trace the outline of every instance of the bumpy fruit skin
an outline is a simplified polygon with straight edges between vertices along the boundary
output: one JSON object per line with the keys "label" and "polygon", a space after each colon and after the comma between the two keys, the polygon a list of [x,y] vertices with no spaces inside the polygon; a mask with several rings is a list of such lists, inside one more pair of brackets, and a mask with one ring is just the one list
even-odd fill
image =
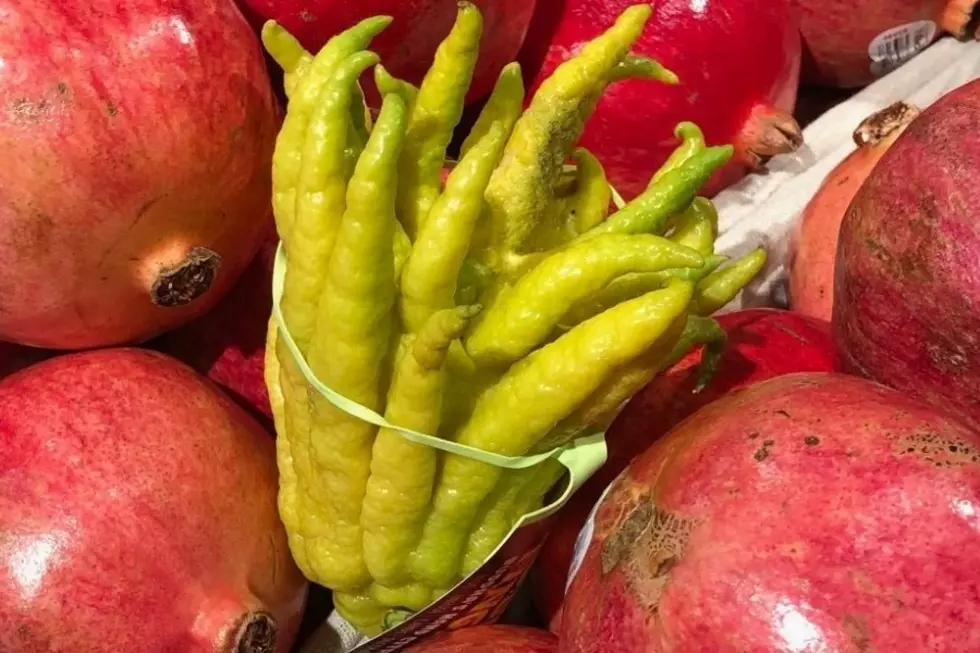
{"label": "bumpy fruit skin", "polygon": [[563,653],[619,652],[624,653],[734,653],[742,651],[901,651],[905,653],[957,653],[980,648],[980,596],[977,591],[980,538],[976,506],[980,505],[980,435],[903,394],[859,378],[830,374],[796,374],[762,382],[705,407],[636,459],[617,481],[599,507],[593,538],[568,594],[560,647]]}
{"label": "bumpy fruit skin", "polygon": [[[394,75],[418,85],[431,64],[438,45],[452,27],[457,9],[457,0],[239,0],[246,15],[258,28],[266,20],[276,20],[300,41],[311,52],[317,51],[329,38],[368,17],[380,15],[393,16],[393,22],[372,44],[371,49],[380,55],[386,69]],[[481,11],[484,21],[484,30],[478,62],[468,100],[475,100],[489,94],[500,70],[516,58],[535,12],[536,0],[471,0]],[[373,106],[380,108],[380,103],[370,75],[362,80]]]}
{"label": "bumpy fruit skin", "polygon": [[[273,440],[255,421],[191,369],[160,353],[132,349],[111,349],[64,356],[43,362],[0,381],[0,650],[21,653],[112,653],[131,650],[146,653],[287,653],[303,611],[306,585],[291,558],[276,506],[277,474]],[[261,613],[270,615],[278,628],[278,647],[262,648],[268,623]],[[240,626],[249,619],[259,628],[237,643]]]}
{"label": "bumpy fruit skin", "polygon": [[0,115],[0,144],[9,163],[0,173],[0,339],[56,349],[75,349],[142,341],[185,322],[213,306],[250,261],[264,235],[270,213],[270,165],[279,119],[260,45],[249,25],[231,3],[221,0],[152,0],[76,2],[1,0],[0,58],[4,63],[0,85],[6,108]]}
{"label": "bumpy fruit skin", "polygon": [[922,112],[879,161],[850,206],[842,224],[836,262],[833,328],[842,368],[917,396],[980,426],[980,343],[976,336],[980,312],[979,258],[980,254],[980,187],[976,184],[980,168],[980,130],[975,119],[980,111],[980,80],[955,89]]}
{"label": "bumpy fruit skin", "polygon": [[606,488],[632,460],[674,427],[702,407],[740,388],[774,377],[803,371],[828,372],[833,370],[834,360],[829,323],[776,309],[750,309],[719,315],[717,320],[728,336],[728,342],[717,372],[706,388],[695,394],[701,351],[694,351],[670,369],[660,374],[628,403],[606,434],[609,453],[607,462],[576,493],[559,514],[534,569],[534,581],[531,586],[538,609],[548,621],[550,631],[559,633],[567,577],[577,537],[594,505]]}
{"label": "bumpy fruit skin", "polygon": [[[687,0],[663,0],[653,3],[654,15],[632,52],[656,58],[679,77],[680,83],[673,88],[643,80],[612,84],[599,102],[595,115],[589,121],[581,144],[599,157],[613,186],[626,197],[633,197],[641,191],[678,142],[672,133],[678,122],[691,121],[702,127],[709,145],[734,144],[737,150],[733,162],[720,171],[702,193],[710,195],[739,179],[773,139],[785,138],[773,123],[800,133],[786,112],[792,112],[796,98],[801,52],[797,20],[788,0],[759,3],[746,0],[715,0],[706,3]],[[562,0],[552,3],[552,12],[539,11],[520,57],[532,93],[562,61],[613,21],[633,0]]]}

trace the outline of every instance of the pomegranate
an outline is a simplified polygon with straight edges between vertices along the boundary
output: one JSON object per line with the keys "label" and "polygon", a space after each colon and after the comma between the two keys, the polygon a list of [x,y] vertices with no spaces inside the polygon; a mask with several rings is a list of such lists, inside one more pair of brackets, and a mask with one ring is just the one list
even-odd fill
{"label": "pomegranate", "polygon": [[[457,10],[457,0],[238,0],[257,29],[267,20],[274,19],[297,38],[309,50],[315,52],[331,37],[365,18],[377,15],[390,15],[395,20],[372,44],[371,49],[380,55],[385,66],[393,75],[418,84],[430,66],[437,47],[451,29]],[[515,58],[523,42],[535,10],[536,0],[469,0],[481,10],[484,22],[481,50],[468,99],[479,99],[490,92],[501,69]],[[362,81],[372,103],[377,105],[377,94],[370,75],[366,75]]]}
{"label": "pomegranate", "polygon": [[547,631],[518,626],[496,625],[484,625],[443,632],[430,637],[407,649],[404,653],[558,653],[558,639]]}
{"label": "pomegranate", "polygon": [[609,455],[606,463],[575,495],[559,514],[534,569],[535,581],[531,586],[539,610],[546,619],[552,632],[559,632],[566,579],[573,556],[576,539],[592,508],[604,490],[634,458],[672,428],[701,407],[741,387],[776,376],[803,371],[831,371],[833,363],[829,326],[823,322],[789,312],[770,309],[750,309],[721,315],[717,319],[728,334],[728,344],[718,372],[710,384],[698,394],[693,391],[697,384],[701,351],[694,351],[672,368],[660,375],[629,403],[606,434]]}
{"label": "pomegranate", "polygon": [[[611,85],[599,102],[595,114],[587,123],[581,144],[599,157],[613,186],[628,198],[643,191],[652,175],[679,142],[673,134],[677,122],[692,121],[699,124],[710,144],[733,144],[737,150],[733,161],[715,176],[703,192],[710,195],[739,179],[748,170],[760,168],[771,156],[795,150],[802,142],[801,130],[791,115],[796,97],[801,48],[797,20],[788,0],[773,0],[763,3],[740,0],[713,0],[709,2],[685,0],[663,0],[653,3],[654,14],[633,52],[656,58],[679,76],[680,83],[673,87],[639,79]],[[533,90],[566,58],[608,26],[635,0],[557,0],[536,18],[520,58]]]}
{"label": "pomegranate", "polygon": [[190,368],[159,353],[133,349],[107,349],[58,357],[32,366],[0,381],[0,650],[21,653],[105,653],[127,651],[155,653],[287,653],[303,610],[306,583],[291,559],[276,503],[278,481],[273,441],[256,422]]}
{"label": "pomegranate", "polygon": [[3,63],[0,85],[8,104],[0,119],[0,141],[10,164],[0,174],[0,307],[0,339],[49,348],[82,348],[145,340],[210,309],[247,265],[262,239],[270,213],[271,157],[278,126],[278,112],[257,38],[236,8],[225,0],[154,0],[70,2],[0,1],[0,59]]}
{"label": "pomegranate", "polygon": [[793,0],[800,7],[800,26],[804,44],[802,75],[804,82],[846,88],[864,86],[911,59],[945,31],[961,38],[968,36],[972,28],[976,28],[977,0],[839,0]]}
{"label": "pomegranate", "polygon": [[270,429],[272,416],[268,392],[263,377],[266,335],[272,308],[272,272],[278,239],[273,229],[256,257],[229,293],[209,312],[185,326],[162,336],[158,348],[187,364],[219,385],[241,405],[254,414]]}
{"label": "pomegranate", "polygon": [[868,117],[855,130],[853,137],[858,147],[827,176],[803,212],[790,260],[789,271],[789,291],[793,310],[829,321],[832,313],[834,264],[840,227],[849,204],[873,168],[906,127],[920,113],[917,108],[903,102],[898,102]]}
{"label": "pomegranate", "polygon": [[733,653],[745,651],[892,651],[906,653],[957,653],[980,650],[980,597],[976,574],[980,555],[980,435],[906,395],[859,378],[807,372],[764,381],[706,406],[635,460],[613,485],[598,507],[593,534],[580,567],[569,588],[559,650],[565,653],[612,651],[620,653]]}
{"label": "pomegranate", "polygon": [[980,80],[958,87],[925,110],[903,133],[875,167],[850,206],[842,224],[837,254],[833,325],[843,369],[914,394],[980,424],[980,342],[977,338],[980,309],[980,195],[976,181],[980,173],[980,133],[976,118],[980,110]]}

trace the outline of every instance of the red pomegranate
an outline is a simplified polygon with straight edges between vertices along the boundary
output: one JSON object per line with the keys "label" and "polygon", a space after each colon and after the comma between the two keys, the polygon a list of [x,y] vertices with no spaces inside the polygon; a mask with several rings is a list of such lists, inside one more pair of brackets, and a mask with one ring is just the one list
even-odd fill
{"label": "red pomegranate", "polygon": [[980,595],[977,569],[980,564],[980,435],[903,394],[859,378],[829,374],[797,374],[761,382],[703,408],[635,460],[599,504],[592,538],[569,590],[560,642],[561,653],[615,652],[620,653],[733,653],[749,651],[952,653],[980,650]]}
{"label": "red pomegranate", "polygon": [[534,569],[534,581],[531,586],[537,606],[553,632],[559,633],[568,570],[573,558],[576,539],[594,505],[605,489],[633,459],[676,425],[702,407],[739,388],[773,377],[804,371],[832,371],[834,361],[828,324],[798,314],[772,309],[750,309],[718,316],[718,321],[728,334],[728,343],[718,371],[708,386],[698,394],[693,391],[697,384],[701,350],[694,351],[673,367],[660,375],[629,402],[606,435],[609,454],[606,464],[580,488],[558,516]]}
{"label": "red pomegranate", "polygon": [[270,428],[272,415],[268,392],[263,375],[267,330],[272,308],[272,272],[278,240],[273,229],[255,258],[232,289],[211,311],[181,328],[168,333],[160,339],[159,348],[190,366],[220,386],[239,403],[255,414]]}
{"label": "red pomegranate", "polygon": [[980,347],[976,329],[980,321],[980,210],[980,136],[976,116],[980,114],[980,80],[955,89],[922,112],[880,160],[852,202],[841,227],[837,253],[833,317],[834,334],[843,369],[921,397],[980,426]]}
{"label": "red pomegranate", "polygon": [[[611,85],[600,101],[594,116],[588,121],[581,144],[599,157],[613,186],[628,198],[637,195],[679,142],[672,133],[679,122],[692,120],[702,128],[709,144],[733,144],[737,150],[733,162],[718,173],[703,192],[711,194],[739,179],[748,170],[760,168],[771,156],[793,150],[803,142],[801,132],[791,113],[796,97],[801,48],[797,20],[788,0],[771,0],[763,3],[744,0],[663,0],[653,3],[654,14],[633,52],[654,57],[679,76],[680,82],[674,87],[637,79]],[[616,17],[636,0],[552,0],[547,11],[539,11],[520,57],[533,92],[568,56],[615,21]]]}
{"label": "red pomegranate", "polygon": [[546,631],[526,627],[501,625],[484,625],[444,632],[432,636],[407,649],[404,653],[558,653],[558,640],[554,635]]}
{"label": "red pomegranate", "polygon": [[[385,66],[393,75],[418,84],[431,64],[438,45],[450,31],[457,12],[457,0],[238,0],[257,29],[267,20],[275,20],[297,38],[309,50],[315,52],[331,37],[363,19],[377,15],[390,15],[395,20],[372,44],[371,48],[380,55]],[[484,24],[480,55],[468,99],[479,99],[490,92],[501,69],[515,58],[523,42],[535,10],[536,0],[470,0],[482,12]],[[371,77],[367,75],[363,80],[366,90],[376,95]]]}
{"label": "red pomegranate", "polygon": [[975,23],[977,0],[793,0],[800,7],[800,25],[804,43],[802,77],[805,82],[845,88],[864,86],[906,62],[924,49],[945,31],[961,38],[969,36],[969,27]]}
{"label": "red pomegranate", "polygon": [[859,147],[830,172],[803,212],[791,255],[789,269],[789,289],[791,304],[794,311],[829,321],[832,313],[833,300],[834,266],[841,223],[850,203],[873,168],[906,127],[920,113],[917,108],[903,102],[898,102],[868,117],[858,126],[852,137]]}
{"label": "red pomegranate", "polygon": [[257,423],[191,369],[159,353],[133,349],[112,349],[61,356],[35,365],[0,381],[0,651],[23,653],[287,653],[303,610],[305,582],[291,559],[276,503],[278,481],[273,440]]}
{"label": "red pomegranate", "polygon": [[0,0],[0,59],[4,62],[0,84],[8,108],[0,117],[0,139],[9,163],[0,174],[0,307],[0,339],[49,348],[84,348],[144,340],[206,311],[228,289],[256,252],[270,215],[271,157],[279,119],[258,40],[238,11],[228,0],[94,0],[90,2]]}

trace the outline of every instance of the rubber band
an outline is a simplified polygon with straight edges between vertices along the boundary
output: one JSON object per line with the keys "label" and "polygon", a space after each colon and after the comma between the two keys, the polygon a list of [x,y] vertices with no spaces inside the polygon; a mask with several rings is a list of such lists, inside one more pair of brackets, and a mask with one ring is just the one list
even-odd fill
{"label": "rubber band", "polygon": [[[568,481],[561,495],[549,504],[536,511],[527,514],[516,523],[515,529],[551,515],[563,506],[577,489],[607,460],[607,449],[604,432],[593,432],[579,437],[565,445],[543,453],[527,456],[505,456],[471,447],[392,424],[377,412],[345,397],[327,386],[316,377],[289,332],[282,315],[280,301],[283,293],[287,262],[284,246],[281,241],[277,248],[273,272],[273,313],[278,334],[293,357],[307,383],[335,407],[348,414],[372,425],[394,431],[410,441],[445,452],[475,460],[500,468],[513,470],[530,468],[554,457],[569,471]],[[627,204],[618,192],[610,186],[614,203],[619,209]]]}
{"label": "rubber band", "polygon": [[510,457],[478,449],[395,425],[389,422],[380,414],[344,396],[327,386],[317,378],[302,355],[287,328],[281,313],[280,301],[283,291],[287,263],[284,249],[281,241],[277,249],[273,274],[273,313],[278,334],[295,360],[307,383],[334,406],[350,415],[380,428],[391,429],[412,442],[475,460],[504,469],[523,469],[535,466],[551,458],[556,458],[569,472],[569,480],[561,496],[547,506],[523,517],[519,525],[531,523],[554,513],[565,504],[570,497],[606,460],[607,450],[603,432],[593,433],[579,437],[566,445],[535,455]]}

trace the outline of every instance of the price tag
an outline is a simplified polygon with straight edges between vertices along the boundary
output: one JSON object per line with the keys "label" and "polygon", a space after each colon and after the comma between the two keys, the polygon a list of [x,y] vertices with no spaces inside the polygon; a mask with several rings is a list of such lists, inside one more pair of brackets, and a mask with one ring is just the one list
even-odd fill
{"label": "price tag", "polygon": [[871,72],[876,76],[882,76],[901,66],[932,43],[938,32],[938,26],[932,21],[924,20],[909,23],[892,28],[881,33],[869,44],[868,52],[871,60]]}

